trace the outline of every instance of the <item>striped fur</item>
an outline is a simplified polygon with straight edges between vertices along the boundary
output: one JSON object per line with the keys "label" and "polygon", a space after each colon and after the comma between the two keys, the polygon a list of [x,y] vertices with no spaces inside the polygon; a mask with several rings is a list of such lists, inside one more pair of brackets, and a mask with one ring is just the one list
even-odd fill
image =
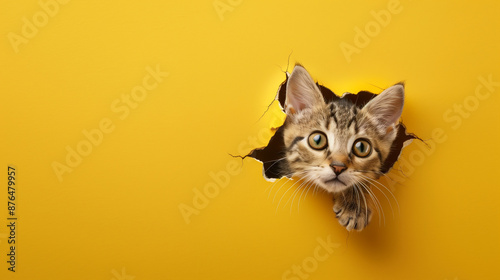
{"label": "striped fur", "polygon": [[[333,194],[335,199],[334,209],[341,224],[345,226],[348,230],[353,229],[361,230],[367,225],[371,215],[370,203],[364,203],[358,191],[365,194],[369,191],[369,181],[378,179],[382,173],[381,169],[385,160],[389,154],[391,146],[396,136],[396,130],[403,106],[404,96],[404,88],[399,84],[389,88],[370,101],[362,108],[357,107],[349,101],[344,99],[339,99],[329,103],[325,103],[320,91],[306,70],[300,66],[296,66],[289,78],[287,84],[287,95],[285,105],[287,116],[284,133],[284,141],[286,148],[286,170],[288,174],[304,179]],[[327,145],[320,150],[312,148],[309,137],[316,132],[323,133],[327,139]],[[371,153],[365,157],[356,156],[353,145],[359,139],[369,142]]]}

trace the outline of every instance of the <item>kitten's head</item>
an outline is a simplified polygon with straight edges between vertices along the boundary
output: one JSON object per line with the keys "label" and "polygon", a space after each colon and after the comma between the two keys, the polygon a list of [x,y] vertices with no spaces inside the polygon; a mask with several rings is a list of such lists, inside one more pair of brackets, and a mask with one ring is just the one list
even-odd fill
{"label": "kitten's head", "polygon": [[381,169],[390,152],[391,146],[396,137],[398,121],[401,115],[404,101],[404,88],[402,84],[397,84],[385,90],[367,103],[364,107],[360,108],[345,99],[339,99],[329,103],[325,102],[320,90],[306,70],[302,66],[297,65],[288,79],[286,86],[286,92],[285,111],[287,115],[284,132],[284,142],[286,149],[287,171],[291,175],[303,178],[312,182],[330,192],[339,192],[359,183],[379,178],[382,173]]}

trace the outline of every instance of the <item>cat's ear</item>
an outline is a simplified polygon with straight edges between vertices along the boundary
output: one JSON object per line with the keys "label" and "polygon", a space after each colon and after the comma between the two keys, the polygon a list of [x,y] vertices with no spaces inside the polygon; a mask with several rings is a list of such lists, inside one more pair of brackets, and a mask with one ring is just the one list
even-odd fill
{"label": "cat's ear", "polygon": [[363,108],[364,111],[369,113],[370,116],[376,119],[377,123],[384,128],[387,128],[397,123],[402,113],[404,102],[404,84],[397,84],[390,87],[385,90],[367,103]]}
{"label": "cat's ear", "polygon": [[320,90],[311,77],[305,68],[299,65],[296,65],[293,70],[287,81],[286,90],[285,111],[287,115],[292,115],[299,112],[304,109],[313,107],[319,105],[325,105],[324,100]]}

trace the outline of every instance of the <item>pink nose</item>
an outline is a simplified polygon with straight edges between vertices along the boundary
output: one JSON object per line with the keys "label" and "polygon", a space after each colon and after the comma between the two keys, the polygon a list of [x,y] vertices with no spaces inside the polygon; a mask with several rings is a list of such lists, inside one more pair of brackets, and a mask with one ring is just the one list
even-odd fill
{"label": "pink nose", "polygon": [[341,174],[341,173],[347,169],[346,165],[342,163],[335,162],[331,164],[330,165],[330,166],[334,172],[337,176]]}

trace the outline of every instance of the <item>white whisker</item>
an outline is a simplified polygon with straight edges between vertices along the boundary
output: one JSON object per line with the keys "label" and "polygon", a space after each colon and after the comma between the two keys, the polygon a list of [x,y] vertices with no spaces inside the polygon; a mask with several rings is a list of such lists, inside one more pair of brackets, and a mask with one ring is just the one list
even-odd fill
{"label": "white whisker", "polygon": [[[302,189],[301,195],[308,186],[311,183],[312,179],[313,178],[306,177],[304,184],[300,184],[302,185],[296,190],[298,190]],[[298,213],[300,209],[300,197],[299,195],[298,206]],[[291,203],[291,207],[293,207],[293,204],[296,196],[295,194]],[[291,210],[290,213],[292,210],[291,208]],[[297,193],[298,195],[298,192]]]}
{"label": "white whisker", "polygon": [[360,186],[359,187],[358,183],[355,183],[354,186],[357,187],[360,191],[364,202],[365,208],[365,213],[367,221],[368,221],[368,207],[365,196],[364,197],[364,193]]}
{"label": "white whisker", "polygon": [[[368,193],[372,199],[375,205],[378,210],[377,211],[381,216],[383,219],[384,226],[386,225],[386,221],[385,214],[383,210],[383,208],[380,202],[376,196],[370,188],[364,182],[360,182],[360,183]],[[380,218],[379,220],[379,227],[380,225]]]}
{"label": "white whisker", "polygon": [[280,204],[285,195],[293,188],[293,186],[300,182],[300,180],[298,180],[288,188],[283,194],[278,203],[276,210],[276,212],[278,211]]}
{"label": "white whisker", "polygon": [[394,211],[392,205],[392,204],[389,198],[382,189],[378,188],[375,184],[377,184],[387,190],[393,198],[397,206],[398,211],[398,215],[400,215],[400,207],[397,199],[395,196],[386,186],[379,182],[373,179],[363,175],[360,176],[367,180],[385,196],[389,203],[391,210],[393,213],[393,218],[394,216]]}

